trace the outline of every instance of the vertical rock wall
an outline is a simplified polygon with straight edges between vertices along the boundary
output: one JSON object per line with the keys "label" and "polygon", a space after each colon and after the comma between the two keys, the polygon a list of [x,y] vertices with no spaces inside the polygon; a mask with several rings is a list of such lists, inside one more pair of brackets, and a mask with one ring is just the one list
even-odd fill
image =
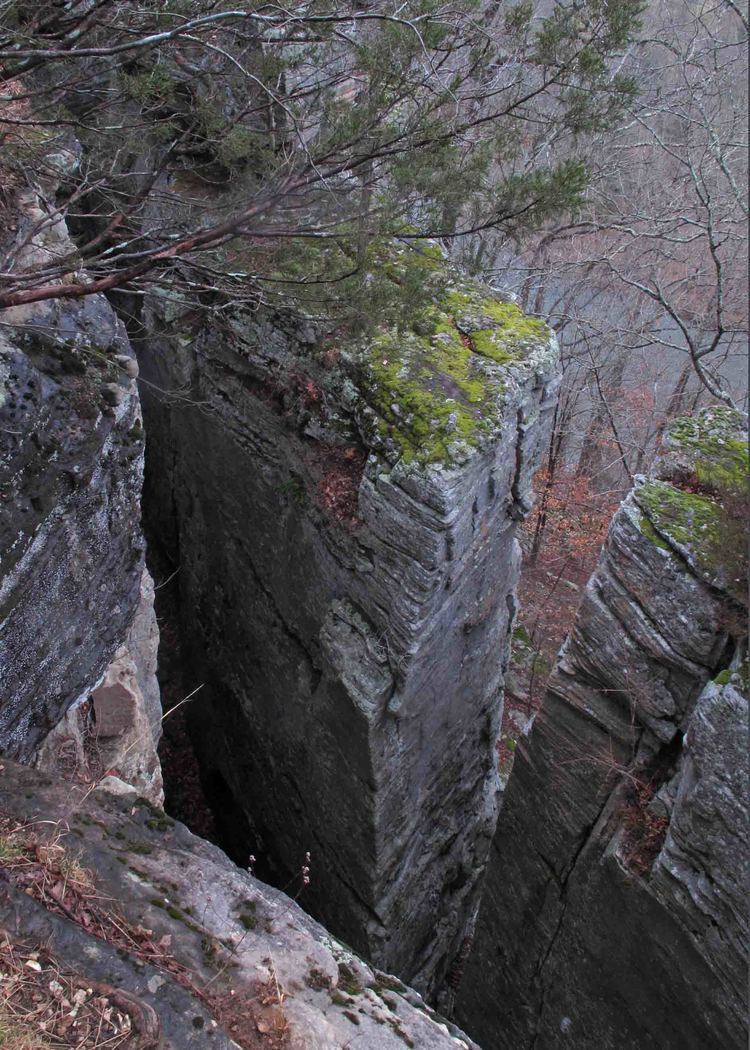
{"label": "vertical rock wall", "polygon": [[[160,726],[154,669],[158,636],[153,619],[153,595],[144,565],[144,543],[140,522],[144,434],[135,380],[137,365],[122,325],[102,295],[73,302],[51,302],[5,310],[0,317],[0,720],[0,750],[23,761],[42,760],[38,751],[45,741],[48,761],[68,776],[99,776],[114,765],[155,799],[162,797],[155,748]],[[67,231],[49,202],[55,186],[22,193],[4,218],[7,241],[19,245],[18,268],[42,265],[73,250]],[[108,753],[97,763],[99,730],[91,696],[119,649],[129,643],[133,682],[128,729],[122,703],[116,703],[122,731],[111,735]],[[70,740],[61,725],[72,707],[87,715]],[[118,767],[142,761],[145,779]],[[71,158],[61,150],[58,162]]]}
{"label": "vertical rock wall", "polygon": [[496,816],[496,738],[519,558],[514,528],[528,508],[529,486],[553,393],[556,352],[548,330],[477,290],[455,285],[450,303],[429,301],[410,331],[384,332],[364,342],[316,345],[314,335],[276,318],[237,317],[210,332],[188,333],[189,315],[176,319],[171,301],[152,302],[141,357],[149,446],[147,477],[151,536],[171,549],[180,582],[182,617],[201,690],[190,706],[196,744],[226,839],[256,856],[259,870],[283,884],[297,875],[309,850],[313,869],[302,900],[326,925],[374,961],[427,989],[435,986],[459,948],[476,905],[478,886]]}
{"label": "vertical rock wall", "polygon": [[670,428],[659,478],[641,479],[615,516],[600,560],[530,736],[519,747],[492,848],[474,942],[459,994],[457,1016],[486,1050],[543,1050],[568,1046],[584,1050],[736,1050],[746,1045],[747,741],[746,583],[744,494],[747,460],[744,423],[737,414],[716,408]]}

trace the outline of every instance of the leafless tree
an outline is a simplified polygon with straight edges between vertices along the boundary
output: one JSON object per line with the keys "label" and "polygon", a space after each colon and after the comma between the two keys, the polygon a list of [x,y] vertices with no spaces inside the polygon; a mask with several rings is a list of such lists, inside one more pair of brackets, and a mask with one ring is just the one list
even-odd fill
{"label": "leafless tree", "polygon": [[673,0],[647,9],[642,34],[622,59],[642,88],[617,128],[591,139],[585,156],[593,175],[583,208],[569,220],[553,222],[510,245],[493,231],[463,251],[463,260],[517,293],[524,308],[553,319],[563,347],[564,386],[552,448],[557,458],[591,477],[597,489],[627,485],[634,474],[646,468],[667,419],[709,399],[742,406],[747,400],[746,369],[748,331],[745,289],[747,266],[747,114],[747,28],[738,5],[720,0],[696,5],[685,0]]}

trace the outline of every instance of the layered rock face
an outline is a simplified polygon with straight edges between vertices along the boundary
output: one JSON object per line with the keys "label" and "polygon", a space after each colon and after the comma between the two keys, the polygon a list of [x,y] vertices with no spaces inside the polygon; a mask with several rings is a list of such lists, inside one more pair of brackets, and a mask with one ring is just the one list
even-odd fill
{"label": "layered rock face", "polygon": [[574,1047],[578,1050],[722,1050],[746,1046],[747,742],[747,679],[743,492],[747,470],[745,426],[738,414],[715,408],[671,428],[658,478],[641,479],[619,510],[528,741],[520,745],[494,840],[474,942],[459,994],[457,1016],[486,1050]]}
{"label": "layered rock face", "polygon": [[530,481],[553,395],[556,351],[549,330],[479,290],[456,283],[430,298],[431,273],[442,265],[425,255],[425,308],[408,329],[324,343],[288,321],[236,315],[212,330],[189,334],[189,315],[177,318],[170,300],[152,301],[145,320],[148,337],[140,350],[149,445],[147,485],[151,535],[170,549],[179,575],[183,623],[201,691],[190,705],[195,740],[226,841],[258,858],[258,868],[282,885],[297,874],[309,850],[313,869],[304,904],[332,930],[380,965],[427,989],[434,988],[459,950],[473,911],[496,814],[496,740],[518,562],[515,523],[527,510]]}
{"label": "layered rock face", "polygon": [[[156,632],[151,584],[145,570],[140,514],[144,435],[135,378],[137,366],[122,324],[102,296],[92,296],[77,302],[58,301],[3,311],[0,332],[0,624],[0,750],[24,761],[45,761],[71,775],[95,780],[114,767],[157,801],[162,797],[155,748],[159,733],[159,700],[155,677]],[[43,265],[74,250],[66,229],[49,202],[54,186],[20,195],[11,211],[15,225],[6,235],[19,246],[19,268]],[[106,730],[103,691],[119,680],[118,725]]]}

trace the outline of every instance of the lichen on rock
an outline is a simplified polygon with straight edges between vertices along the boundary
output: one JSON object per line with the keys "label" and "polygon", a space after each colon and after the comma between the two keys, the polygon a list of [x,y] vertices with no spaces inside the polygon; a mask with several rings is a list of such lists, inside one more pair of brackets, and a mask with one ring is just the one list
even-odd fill
{"label": "lichen on rock", "polygon": [[553,355],[551,330],[541,321],[527,317],[515,303],[500,300],[497,293],[457,277],[434,254],[402,246],[394,246],[387,263],[392,280],[400,281],[403,268],[417,269],[424,278],[423,293],[426,299],[397,324],[382,325],[346,352],[363,397],[375,416],[370,435],[390,459],[401,458],[406,463],[449,465],[466,459],[473,449],[486,446],[500,432],[515,387],[514,374],[548,366]]}
{"label": "lichen on rock", "polygon": [[633,498],[643,512],[642,531],[661,549],[672,551],[688,560],[704,577],[738,595],[744,592],[747,563],[743,553],[747,508],[748,453],[746,423],[740,413],[723,407],[712,407],[691,418],[675,420],[667,429],[656,476],[639,480]]}
{"label": "lichen on rock", "polygon": [[745,491],[750,470],[747,436],[747,422],[740,412],[723,406],[713,406],[692,417],[682,417],[672,422],[666,429],[661,456],[661,476],[678,479],[693,476],[700,488],[720,496]]}

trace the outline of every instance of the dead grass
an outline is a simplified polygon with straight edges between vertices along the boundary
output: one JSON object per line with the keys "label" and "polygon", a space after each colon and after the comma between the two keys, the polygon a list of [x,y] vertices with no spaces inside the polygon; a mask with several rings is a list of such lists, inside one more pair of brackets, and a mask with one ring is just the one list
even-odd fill
{"label": "dead grass", "polygon": [[644,877],[649,874],[664,842],[669,825],[669,819],[654,813],[650,807],[657,788],[653,782],[638,781],[632,788],[624,812],[624,830],[622,844],[622,857],[625,864],[639,876]]}

